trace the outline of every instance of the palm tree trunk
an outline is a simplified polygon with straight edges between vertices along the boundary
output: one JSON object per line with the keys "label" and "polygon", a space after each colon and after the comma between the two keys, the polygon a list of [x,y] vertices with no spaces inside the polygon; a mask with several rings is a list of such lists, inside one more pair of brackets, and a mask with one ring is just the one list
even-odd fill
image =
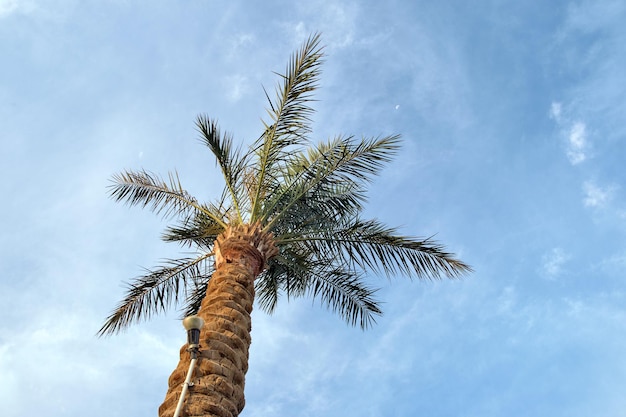
{"label": "palm tree trunk", "polygon": [[[197,314],[206,321],[201,333],[201,345],[196,368],[183,409],[182,416],[196,416],[237,417],[244,407],[244,384],[245,374],[248,368],[248,355],[251,342],[251,321],[250,317],[254,300],[254,279],[264,270],[266,261],[277,252],[272,235],[262,233],[258,225],[244,225],[236,227],[230,227],[218,237],[215,243],[216,269],[209,282],[207,293]],[[172,417],[182,390],[182,386],[191,359],[185,344],[181,349],[179,364],[169,378],[169,388],[164,401],[159,410],[159,417]]]}

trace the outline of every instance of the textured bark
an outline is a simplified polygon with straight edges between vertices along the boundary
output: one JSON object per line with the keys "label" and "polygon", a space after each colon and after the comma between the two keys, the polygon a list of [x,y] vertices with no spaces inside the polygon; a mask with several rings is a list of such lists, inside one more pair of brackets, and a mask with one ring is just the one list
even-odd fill
{"label": "textured bark", "polygon": [[[272,234],[261,233],[259,225],[243,225],[235,227],[230,227],[218,237],[215,243],[216,269],[209,282],[207,293],[197,314],[206,321],[201,333],[201,345],[197,363],[181,416],[198,416],[237,417],[244,406],[244,381],[248,366],[248,355],[251,342],[251,321],[250,316],[254,300],[254,280],[264,269],[268,259],[277,253]],[[159,410],[159,417],[173,417],[190,362],[190,355],[185,344],[181,349],[179,364],[169,378],[169,388],[164,401]]]}

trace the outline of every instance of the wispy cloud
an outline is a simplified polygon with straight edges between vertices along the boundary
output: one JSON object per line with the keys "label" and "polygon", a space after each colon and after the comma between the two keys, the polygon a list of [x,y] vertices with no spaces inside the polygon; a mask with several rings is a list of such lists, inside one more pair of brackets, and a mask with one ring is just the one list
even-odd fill
{"label": "wispy cloud", "polygon": [[[348,47],[353,44],[355,37],[355,31],[360,11],[358,3],[345,2],[341,3],[336,3],[320,0],[298,3],[297,7],[305,19],[285,25],[289,31],[293,33],[293,39],[297,41],[296,44],[300,43],[309,36],[312,32],[319,31],[324,34],[325,45],[332,49],[339,49]],[[313,18],[315,23],[313,25],[309,24],[311,20],[305,18]]]}
{"label": "wispy cloud", "polygon": [[225,85],[231,86],[227,92],[228,98],[231,102],[238,102],[249,90],[248,79],[244,76],[240,74],[235,74],[230,76],[226,77],[226,81]]}
{"label": "wispy cloud", "polygon": [[561,247],[556,247],[543,256],[541,270],[546,277],[553,279],[562,274],[565,263],[570,259],[570,255],[566,253]]}
{"label": "wispy cloud", "polygon": [[558,102],[553,102],[551,105],[549,115],[550,113],[550,117],[558,123],[560,123],[561,122],[562,104]]}
{"label": "wispy cloud", "polygon": [[16,11],[18,7],[18,3],[17,0],[0,0],[0,18],[12,13]]}
{"label": "wispy cloud", "polygon": [[49,19],[57,19],[66,16],[68,12],[74,8],[78,2],[75,0],[48,0],[44,1],[38,0],[0,0],[0,19],[7,18],[17,14],[26,15],[35,15],[40,18]]}
{"label": "wispy cloud", "polygon": [[626,112],[626,108],[622,105],[626,87],[622,81],[623,69],[626,64],[626,55],[622,53],[615,53],[615,48],[622,45],[626,30],[623,23],[626,16],[626,2],[619,0],[596,1],[592,0],[582,0],[568,4],[565,21],[558,34],[558,50],[555,55],[559,61],[558,66],[560,71],[570,72],[582,75],[563,93],[568,101],[575,108],[603,139],[617,139],[623,136],[626,129],[623,122]]}
{"label": "wispy cloud", "polygon": [[583,183],[583,189],[584,195],[583,202],[586,207],[599,208],[604,208],[612,199],[617,188],[615,185],[611,185],[604,187],[598,185],[592,181],[587,181]]}
{"label": "wispy cloud", "polygon": [[588,159],[590,149],[591,145],[588,139],[588,130],[585,122],[578,120],[573,121],[569,120],[561,102],[552,102],[550,108],[549,113],[549,117],[554,120],[559,127],[563,136],[565,136],[566,146],[565,152],[567,157],[572,165],[577,165]]}
{"label": "wispy cloud", "polygon": [[10,15],[17,13],[23,13],[21,14],[29,13],[33,11],[37,8],[35,3],[33,1],[25,0],[0,0],[0,18],[7,17]]}
{"label": "wispy cloud", "polygon": [[600,270],[610,275],[618,277],[621,279],[623,275],[623,272],[626,268],[626,251],[622,251],[613,254],[607,257],[600,262],[598,266]]}
{"label": "wispy cloud", "polygon": [[573,124],[569,130],[567,153],[568,158],[573,165],[579,164],[587,159],[588,144],[587,137],[587,131],[585,123],[580,122],[578,121]]}
{"label": "wispy cloud", "polygon": [[[132,377],[119,378],[120,373],[132,368],[138,373],[161,373],[163,379],[152,386],[164,392],[165,379],[171,369],[172,347],[164,343],[167,339],[138,328],[132,329],[127,337],[120,336],[115,340],[95,339],[91,331],[94,327],[94,315],[90,313],[78,314],[70,308],[46,308],[38,311],[28,323],[22,322],[19,328],[11,328],[11,340],[0,340],[0,397],[3,401],[3,415],[22,416],[25,402],[30,401],[29,412],[36,414],[46,411],[47,415],[78,415],[81,407],[80,400],[74,402],[67,392],[73,392],[76,396],[92,398],[97,408],[113,398],[107,398],[101,387],[117,387],[132,393],[134,381]],[[112,402],[106,406],[111,416],[136,406],[118,405]],[[50,384],[38,384],[42,380],[55,382]],[[32,361],[33,357],[38,357],[39,361]],[[105,361],[107,366],[100,366]]]}

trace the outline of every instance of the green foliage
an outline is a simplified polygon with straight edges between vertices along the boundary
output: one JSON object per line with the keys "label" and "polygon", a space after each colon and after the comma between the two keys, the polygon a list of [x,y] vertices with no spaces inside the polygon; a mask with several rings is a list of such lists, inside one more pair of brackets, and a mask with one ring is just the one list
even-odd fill
{"label": "green foliage", "polygon": [[114,333],[137,321],[163,311],[173,304],[181,304],[185,315],[197,312],[213,271],[211,260],[214,240],[228,225],[260,222],[265,232],[273,234],[280,253],[268,261],[268,267],[256,280],[257,302],[264,311],[273,312],[282,293],[289,297],[311,296],[340,315],[350,324],[368,328],[382,311],[374,296],[377,290],[364,283],[368,273],[424,278],[456,277],[472,270],[434,241],[398,235],[396,230],[373,220],[360,219],[369,183],[396,154],[401,143],[398,135],[359,139],[341,136],[313,145],[309,139],[312,109],[309,105],[317,85],[323,56],[319,35],[314,35],[293,55],[276,91],[276,99],[269,100],[269,122],[264,122],[264,132],[245,153],[234,147],[231,136],[220,132],[216,122],[205,116],[199,116],[196,123],[202,141],[214,155],[225,182],[224,192],[214,204],[201,204],[183,189],[176,174],[170,174],[167,182],[145,171],[127,171],[112,178],[111,195],[115,200],[148,208],[158,214],[179,219],[177,224],[166,229],[162,238],[197,250],[198,257],[167,261],[164,265],[137,278],[128,287],[127,295],[100,330],[100,334]]}

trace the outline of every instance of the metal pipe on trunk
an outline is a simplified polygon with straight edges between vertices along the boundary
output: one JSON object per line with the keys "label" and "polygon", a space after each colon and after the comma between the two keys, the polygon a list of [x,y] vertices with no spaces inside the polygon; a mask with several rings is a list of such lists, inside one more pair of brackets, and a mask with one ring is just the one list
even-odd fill
{"label": "metal pipe on trunk", "polygon": [[187,393],[195,366],[197,359],[195,353],[196,352],[192,352],[192,357],[186,378],[184,382],[180,398],[176,409],[173,417],[179,417],[180,412],[181,412],[185,397]]}

